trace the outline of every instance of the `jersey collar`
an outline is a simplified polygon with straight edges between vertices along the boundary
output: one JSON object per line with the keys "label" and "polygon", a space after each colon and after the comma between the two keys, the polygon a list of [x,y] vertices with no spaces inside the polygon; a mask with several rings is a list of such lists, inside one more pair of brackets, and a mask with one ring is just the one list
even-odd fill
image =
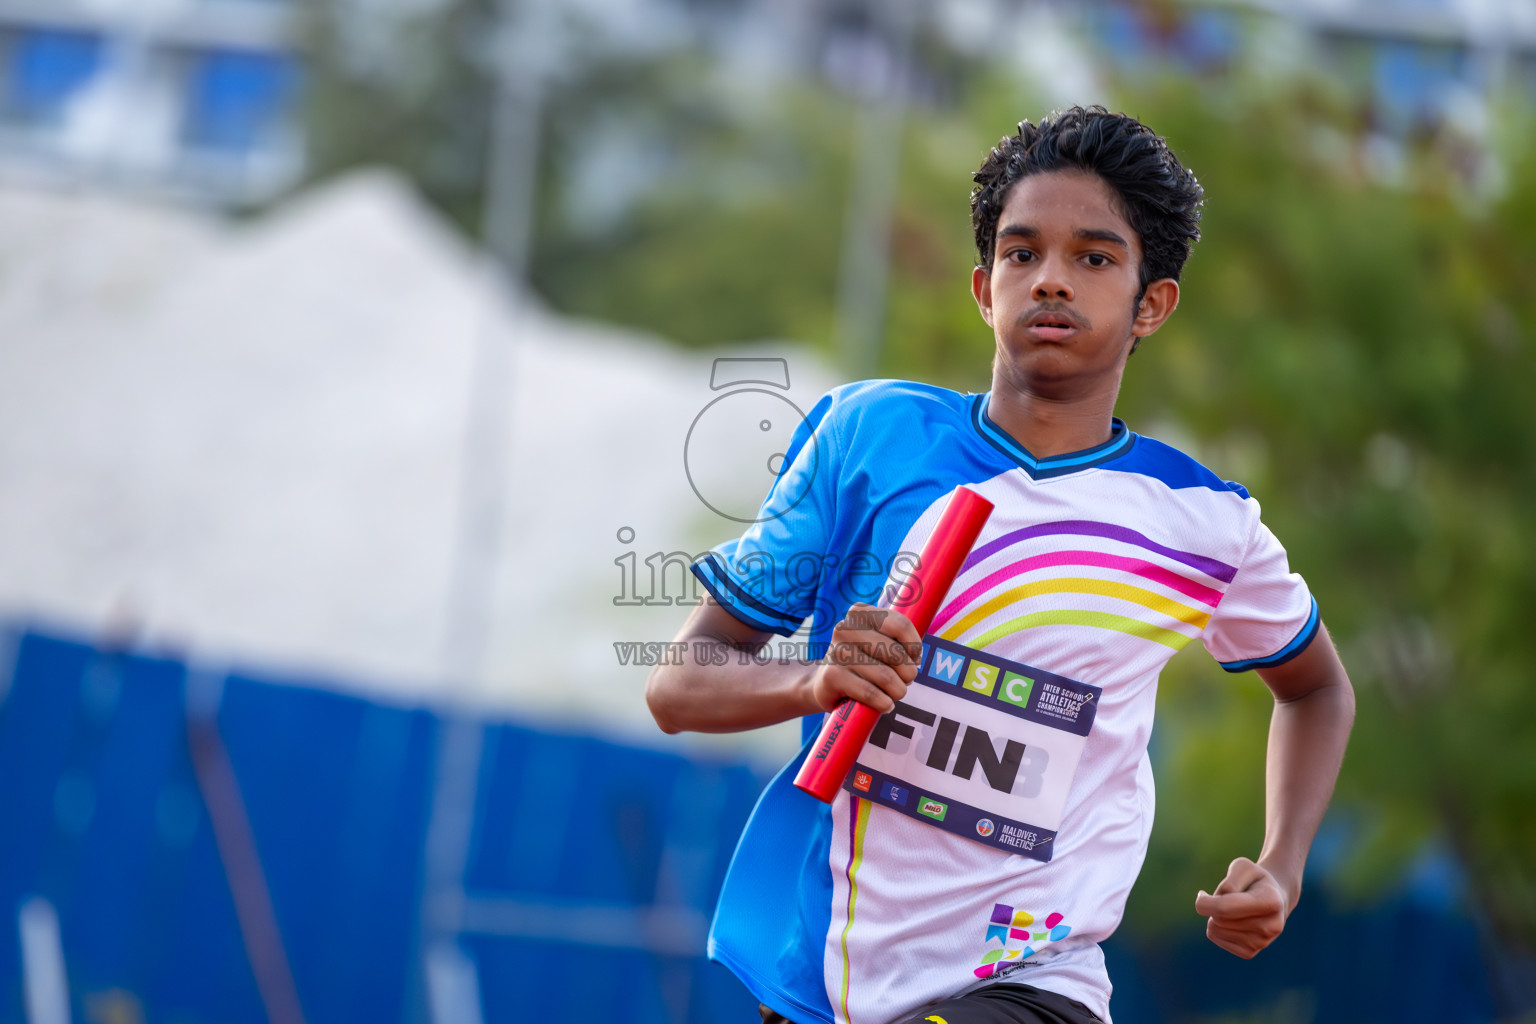
{"label": "jersey collar", "polygon": [[989,401],[990,391],[973,396],[971,413],[974,427],[983,439],[1016,463],[1034,479],[1054,477],[1094,467],[1125,454],[1134,443],[1136,436],[1119,417],[1112,418],[1112,434],[1109,440],[1097,446],[1085,450],[1042,458],[1035,457],[992,420],[986,411]]}

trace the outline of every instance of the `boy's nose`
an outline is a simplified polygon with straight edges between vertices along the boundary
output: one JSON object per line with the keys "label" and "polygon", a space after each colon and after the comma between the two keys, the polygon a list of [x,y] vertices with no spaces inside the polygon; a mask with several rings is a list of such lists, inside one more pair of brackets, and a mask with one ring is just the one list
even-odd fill
{"label": "boy's nose", "polygon": [[1058,272],[1058,268],[1045,264],[1041,268],[1032,288],[1032,297],[1037,300],[1054,299],[1061,299],[1069,301],[1073,298],[1073,290],[1065,275]]}

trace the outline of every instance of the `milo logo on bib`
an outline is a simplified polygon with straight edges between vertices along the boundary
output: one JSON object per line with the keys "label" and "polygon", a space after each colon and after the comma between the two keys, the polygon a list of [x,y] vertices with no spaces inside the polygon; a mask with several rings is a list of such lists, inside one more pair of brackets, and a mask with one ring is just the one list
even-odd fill
{"label": "milo logo on bib", "polygon": [[[988,846],[1049,861],[1071,783],[1095,717],[1100,688],[927,635],[919,675],[905,697],[878,722],[851,775],[863,783],[850,791],[927,823]],[[900,793],[900,802],[887,796]]]}

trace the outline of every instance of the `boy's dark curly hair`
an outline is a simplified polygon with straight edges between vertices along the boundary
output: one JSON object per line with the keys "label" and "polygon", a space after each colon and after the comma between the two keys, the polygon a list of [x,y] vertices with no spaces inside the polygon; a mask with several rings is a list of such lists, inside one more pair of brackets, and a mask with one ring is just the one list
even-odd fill
{"label": "boy's dark curly hair", "polygon": [[1122,200],[1122,212],[1140,237],[1143,257],[1139,271],[1141,289],[1160,278],[1178,279],[1195,241],[1200,237],[1199,224],[1204,191],[1193,174],[1184,168],[1163,139],[1134,118],[1095,105],[1056,112],[1034,125],[1026,120],[1019,124],[1017,135],[1001,138],[974,175],[970,202],[979,266],[991,271],[998,223],[1011,186],[1030,174],[1066,170],[1083,170],[1100,176]]}

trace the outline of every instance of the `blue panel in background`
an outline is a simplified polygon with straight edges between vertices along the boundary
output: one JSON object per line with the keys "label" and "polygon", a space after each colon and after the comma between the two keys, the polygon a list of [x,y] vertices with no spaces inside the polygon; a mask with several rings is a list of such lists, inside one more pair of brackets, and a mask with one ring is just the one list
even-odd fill
{"label": "blue panel in background", "polygon": [[494,927],[465,940],[478,968],[486,1021],[547,1020],[636,1024],[711,1024],[716,1021],[753,1019],[756,1003],[728,971],[703,959],[706,930],[735,841],[765,779],[747,767],[620,745],[589,737],[555,735],[506,725],[488,732],[473,849],[465,883],[471,895],[499,900],[504,908]]}
{"label": "blue panel in background", "polygon": [[83,839],[68,904],[59,906],[62,929],[71,936],[72,965],[83,987],[106,988],[125,965],[143,952],[141,928],[161,910],[149,884],[152,864],[161,853],[155,808],[172,775],[177,775],[183,788],[191,782],[184,759],[183,668],[177,663],[116,655],[100,655],[89,664],[82,679],[77,737],[84,749],[80,761],[92,790],[93,811]]}
{"label": "blue panel in background", "polygon": [[302,1005],[309,1021],[398,1020],[411,974],[422,856],[428,816],[435,718],[424,712],[389,708],[344,694],[233,678],[226,683],[218,721],[251,823]]}
{"label": "blue panel in background", "polygon": [[[0,844],[0,1020],[23,1020],[19,944],[15,915],[23,899],[42,890],[46,875],[54,875],[55,862],[68,854],[55,839],[55,796],[69,760],[75,728],[80,679],[95,654],[87,647],[28,636],[20,644],[11,685],[0,708],[0,813],[4,840]],[[66,880],[43,894],[55,900],[69,891]]]}
{"label": "blue panel in background", "polygon": [[116,991],[155,1019],[208,1020],[210,1011],[231,1024],[260,1024],[264,1019],[221,864],[201,803],[186,747],[182,665],[158,659],[94,650],[88,646],[29,634],[21,643],[12,685],[0,710],[0,916],[0,1020],[21,1020],[20,951],[16,944],[15,911],[21,900],[34,894],[46,897],[58,913],[76,1019],[88,1019],[87,1003]]}
{"label": "blue panel in background", "polygon": [[489,732],[482,776],[479,819],[466,884],[471,892],[518,893],[548,899],[642,905],[675,904],[710,912],[732,848],[763,780],[746,766],[717,763],[578,737],[553,735],[507,725]]}
{"label": "blue panel in background", "polygon": [[283,118],[298,80],[297,62],[285,54],[255,51],[215,50],[195,54],[187,84],[188,89],[183,137],[190,146],[244,154],[259,147]]}
{"label": "blue panel in background", "polygon": [[1430,119],[1444,114],[1447,102],[1459,88],[1465,89],[1468,81],[1466,59],[1462,52],[1451,47],[1422,45],[1399,42],[1376,42],[1374,46],[1374,86],[1377,98],[1389,117],[1403,121]]}
{"label": "blue panel in background", "polygon": [[102,67],[105,47],[101,38],[93,33],[47,29],[27,29],[16,33],[12,44],[9,71],[4,100],[9,116],[26,122],[49,123],[61,117],[69,101]]}
{"label": "blue panel in background", "polygon": [[[266,1024],[266,1017],[244,946],[230,888],[208,815],[198,794],[189,756],[184,746],[178,756],[176,774],[168,783],[190,786],[196,810],[192,822],[183,821],[162,837],[161,853],[152,868],[139,930],[141,948],[133,963],[120,965],[111,986],[134,992],[141,1000],[147,1020],[207,1021],[212,1013],[231,1024]],[[71,956],[74,936],[65,935],[66,956]],[[71,979],[72,988],[79,988],[81,982]]]}
{"label": "blue panel in background", "polygon": [[1191,67],[1208,68],[1222,64],[1239,54],[1242,43],[1241,26],[1233,11],[1217,8],[1199,8],[1189,12],[1180,28],[1176,42],[1178,50]]}

